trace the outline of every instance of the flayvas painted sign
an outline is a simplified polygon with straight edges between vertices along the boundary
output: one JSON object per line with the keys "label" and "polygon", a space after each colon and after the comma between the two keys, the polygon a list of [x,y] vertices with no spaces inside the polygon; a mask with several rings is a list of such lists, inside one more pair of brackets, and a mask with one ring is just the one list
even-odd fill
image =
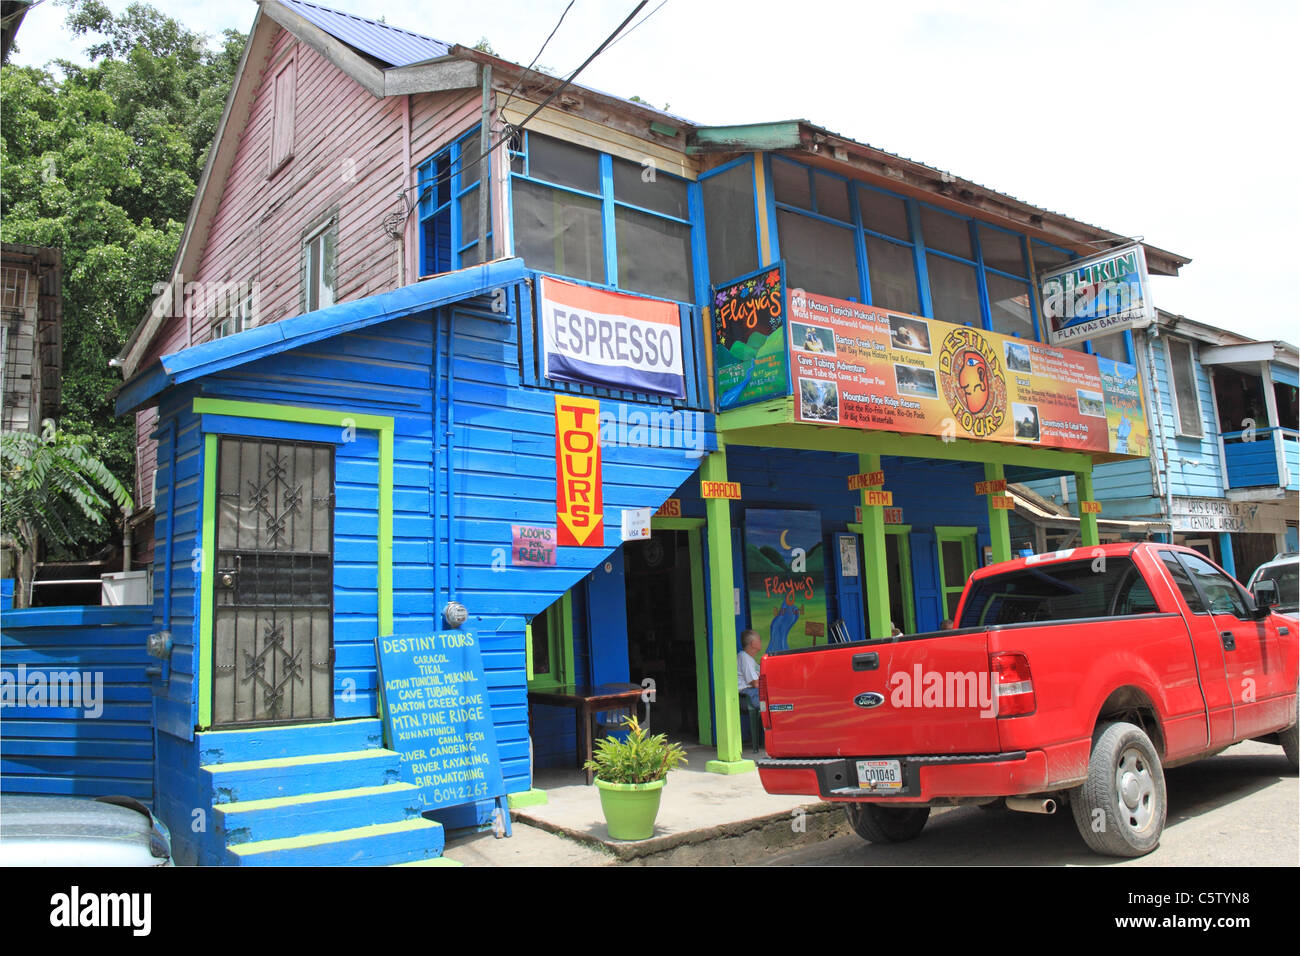
{"label": "flayvas painted sign", "polygon": [[825,636],[827,623],[825,569],[821,514],[816,511],[750,509],[745,512],[745,567],[752,627],[764,637],[764,653],[814,645],[817,637]]}
{"label": "flayvas painted sign", "polygon": [[377,638],[376,644],[382,690],[384,723],[389,746],[400,755],[402,779],[419,787],[426,808],[435,809],[504,796],[504,785],[477,634],[451,630],[419,636],[393,636]]}
{"label": "flayvas painted sign", "polygon": [[680,309],[676,304],[540,277],[537,307],[542,330],[545,375],[552,380],[597,385],[683,398],[685,391]]}
{"label": "flayvas painted sign", "polygon": [[718,411],[789,393],[788,358],[785,337],[785,287],[783,267],[779,264],[713,288],[712,300],[713,344]]}
{"label": "flayvas painted sign", "polygon": [[556,394],[556,477],[557,543],[561,546],[604,546],[602,471],[598,400]]}

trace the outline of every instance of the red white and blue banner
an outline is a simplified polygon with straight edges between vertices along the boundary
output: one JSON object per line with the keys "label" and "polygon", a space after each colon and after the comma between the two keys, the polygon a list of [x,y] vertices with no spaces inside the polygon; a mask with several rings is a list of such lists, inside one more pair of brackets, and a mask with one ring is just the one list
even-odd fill
{"label": "red white and blue banner", "polygon": [[549,379],[684,398],[685,389],[680,312],[676,304],[541,277],[538,298],[538,311],[543,343],[544,373]]}

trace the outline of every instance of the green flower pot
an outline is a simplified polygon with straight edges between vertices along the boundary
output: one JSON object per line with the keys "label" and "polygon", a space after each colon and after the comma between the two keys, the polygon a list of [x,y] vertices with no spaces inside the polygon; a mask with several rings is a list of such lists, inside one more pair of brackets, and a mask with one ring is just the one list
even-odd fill
{"label": "green flower pot", "polygon": [[662,791],[667,779],[641,784],[626,784],[612,783],[596,778],[594,782],[599,790],[602,808],[607,824],[609,834],[612,839],[631,841],[648,839],[653,835],[654,823],[658,812]]}

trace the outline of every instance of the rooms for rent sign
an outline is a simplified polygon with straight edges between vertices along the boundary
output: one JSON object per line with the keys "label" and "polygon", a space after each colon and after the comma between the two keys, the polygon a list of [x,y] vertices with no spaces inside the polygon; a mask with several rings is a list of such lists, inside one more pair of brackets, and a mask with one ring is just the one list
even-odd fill
{"label": "rooms for rent sign", "polygon": [[570,283],[542,276],[538,300],[539,316],[542,330],[545,376],[553,380],[604,386],[681,398],[685,397],[680,310],[675,304]]}
{"label": "rooms for rent sign", "polygon": [[1145,457],[1149,452],[1148,430],[1137,372],[1133,366],[1009,336],[794,290],[790,294],[789,342],[795,398],[795,416],[798,421],[971,439],[1002,441]]}

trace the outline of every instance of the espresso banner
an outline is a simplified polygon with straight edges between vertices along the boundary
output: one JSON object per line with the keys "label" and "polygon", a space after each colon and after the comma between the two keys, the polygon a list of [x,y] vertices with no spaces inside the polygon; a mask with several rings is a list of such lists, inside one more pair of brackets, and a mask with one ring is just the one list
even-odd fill
{"label": "espresso banner", "polygon": [[1149,434],[1136,368],[1068,349],[795,290],[791,291],[788,327],[796,421],[978,440],[990,440],[1145,457],[1149,454]]}

